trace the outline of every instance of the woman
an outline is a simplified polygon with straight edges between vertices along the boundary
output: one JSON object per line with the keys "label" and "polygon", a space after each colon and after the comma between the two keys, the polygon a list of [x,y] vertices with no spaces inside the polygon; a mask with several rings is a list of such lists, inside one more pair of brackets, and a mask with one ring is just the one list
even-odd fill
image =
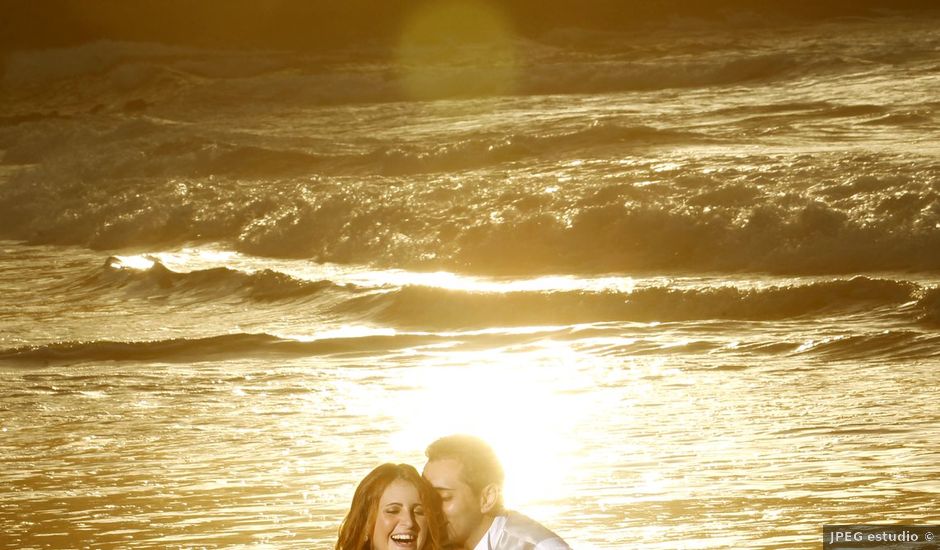
{"label": "woman", "polygon": [[341,526],[335,550],[441,550],[445,549],[446,523],[441,508],[440,497],[427,481],[410,465],[385,463],[379,466],[369,473],[360,483],[355,492],[350,510]]}

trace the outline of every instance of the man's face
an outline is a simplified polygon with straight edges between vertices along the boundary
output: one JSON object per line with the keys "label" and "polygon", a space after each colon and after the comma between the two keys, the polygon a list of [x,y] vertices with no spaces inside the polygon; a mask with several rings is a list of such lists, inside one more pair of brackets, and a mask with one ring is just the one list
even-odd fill
{"label": "man's face", "polygon": [[443,511],[449,522],[448,529],[451,540],[456,545],[466,547],[467,540],[472,536],[481,534],[486,531],[481,529],[484,519],[481,509],[481,501],[479,496],[464,482],[461,474],[463,467],[461,463],[453,459],[442,459],[428,462],[424,468],[423,475],[439,493],[442,499]]}

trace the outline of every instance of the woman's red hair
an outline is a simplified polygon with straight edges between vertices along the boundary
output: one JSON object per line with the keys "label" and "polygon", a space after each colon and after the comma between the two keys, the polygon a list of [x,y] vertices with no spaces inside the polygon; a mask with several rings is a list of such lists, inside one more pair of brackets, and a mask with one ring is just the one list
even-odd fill
{"label": "woman's red hair", "polygon": [[350,510],[341,524],[335,550],[371,550],[370,536],[375,524],[379,502],[386,488],[395,480],[401,480],[411,483],[417,490],[427,519],[428,531],[424,546],[418,550],[441,550],[445,548],[446,534],[446,521],[442,511],[440,498],[436,490],[411,465],[386,463],[375,468],[361,481],[354,494]]}

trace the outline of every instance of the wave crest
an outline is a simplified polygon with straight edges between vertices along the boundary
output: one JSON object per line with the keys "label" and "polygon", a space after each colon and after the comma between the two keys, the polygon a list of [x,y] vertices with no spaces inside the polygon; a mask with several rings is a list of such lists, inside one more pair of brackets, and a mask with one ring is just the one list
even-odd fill
{"label": "wave crest", "polygon": [[852,279],[764,289],[741,289],[728,286],[688,290],[665,287],[643,288],[630,293],[581,291],[480,293],[411,286],[394,291],[351,298],[340,307],[343,313],[365,314],[370,318],[393,326],[416,327],[433,330],[526,325],[565,325],[602,322],[677,322],[701,320],[735,320],[766,321],[832,313],[844,314],[886,306],[896,306],[909,300],[918,287],[912,283],[860,277]]}
{"label": "wave crest", "polygon": [[373,353],[377,351],[409,346],[434,340],[428,335],[383,335],[303,341],[278,337],[268,334],[238,333],[200,338],[186,338],[149,341],[91,341],[61,342],[42,345],[0,350],[0,360],[29,364],[72,363],[96,361],[175,361],[212,360],[250,356],[297,357],[346,353]]}
{"label": "wave crest", "polygon": [[106,260],[103,271],[97,271],[91,276],[80,282],[80,286],[94,289],[119,288],[151,294],[158,293],[177,295],[190,295],[206,299],[239,293],[250,299],[262,301],[273,301],[306,298],[316,296],[330,290],[353,291],[353,286],[339,285],[327,280],[312,281],[295,278],[283,273],[269,269],[253,272],[245,272],[226,267],[219,267],[188,272],[172,271],[157,259],[147,260],[153,263],[142,268],[130,265],[120,257],[112,256]]}

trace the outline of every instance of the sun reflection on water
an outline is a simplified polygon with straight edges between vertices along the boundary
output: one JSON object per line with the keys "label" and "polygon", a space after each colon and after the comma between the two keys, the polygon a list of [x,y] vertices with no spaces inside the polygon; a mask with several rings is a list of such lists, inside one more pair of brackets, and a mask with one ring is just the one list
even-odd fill
{"label": "sun reflection on water", "polygon": [[470,354],[448,354],[447,365],[427,364],[401,383],[417,382],[417,387],[401,396],[398,419],[400,428],[391,438],[391,444],[396,453],[419,454],[433,439],[453,433],[468,433],[481,437],[490,443],[503,463],[506,474],[505,496],[508,505],[524,508],[538,506],[543,510],[566,497],[566,484],[574,467],[580,444],[574,436],[592,410],[592,397],[577,390],[585,383],[578,379],[578,370],[565,361],[564,344],[543,349],[524,359],[497,352]]}
{"label": "sun reflection on water", "polygon": [[553,275],[509,279],[480,277],[444,271],[427,272],[398,269],[379,269],[369,266],[344,265],[327,263],[312,263],[307,261],[266,259],[261,260],[229,250],[206,245],[198,247],[187,247],[171,251],[152,252],[138,255],[117,256],[119,263],[117,267],[124,266],[142,270],[152,268],[156,260],[171,270],[185,272],[224,267],[249,273],[272,269],[306,281],[328,280],[341,284],[348,284],[370,288],[385,288],[411,286],[419,286],[466,292],[556,292],[575,291],[631,293],[637,288],[637,282],[634,278],[625,276],[608,276],[582,277]]}
{"label": "sun reflection on water", "polygon": [[150,269],[155,265],[155,261],[148,255],[129,255],[125,256],[114,256],[108,260],[108,266],[113,269],[120,270],[129,269],[142,271]]}

